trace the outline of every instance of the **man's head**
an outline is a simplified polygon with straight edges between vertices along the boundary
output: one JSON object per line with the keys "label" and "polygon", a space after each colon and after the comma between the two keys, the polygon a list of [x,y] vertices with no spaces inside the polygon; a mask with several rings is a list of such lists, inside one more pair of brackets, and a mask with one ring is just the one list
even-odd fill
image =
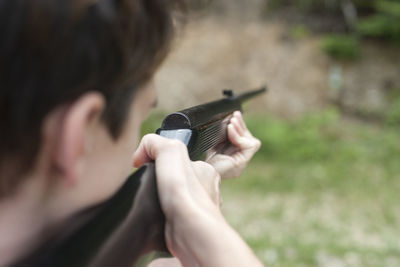
{"label": "man's head", "polygon": [[14,193],[24,184],[31,184],[30,177],[41,177],[41,183],[52,187],[56,193],[65,185],[73,187],[84,179],[84,186],[65,197],[64,201],[78,200],[88,194],[93,194],[88,203],[102,199],[115,190],[129,171],[130,156],[134,149],[140,124],[154,101],[155,94],[150,82],[155,71],[166,55],[173,30],[171,11],[173,0],[25,0],[0,1],[0,198]]}

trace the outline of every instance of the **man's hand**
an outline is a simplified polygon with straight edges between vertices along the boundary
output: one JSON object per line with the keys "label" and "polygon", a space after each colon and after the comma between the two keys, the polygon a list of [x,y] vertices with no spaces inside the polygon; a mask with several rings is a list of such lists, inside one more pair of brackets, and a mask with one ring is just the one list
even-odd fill
{"label": "man's hand", "polygon": [[161,206],[166,218],[165,236],[168,248],[173,255],[177,257],[183,266],[260,266],[260,263],[246,244],[226,222],[219,208],[219,202],[220,196],[219,192],[220,176],[212,166],[204,162],[192,162],[189,158],[186,146],[179,141],[167,139],[154,134],[149,134],[143,138],[134,156],[134,166],[139,167],[148,161],[155,161],[157,181],[157,187]]}
{"label": "man's hand", "polygon": [[186,146],[181,142],[177,140],[170,140],[154,134],[149,134],[143,138],[134,156],[134,166],[139,167],[145,163],[154,160],[156,168],[157,184],[161,206],[166,218],[166,240],[169,250],[182,261],[192,266],[197,265],[196,258],[191,256],[193,248],[198,242],[197,237],[202,235],[201,231],[207,231],[207,226],[203,225],[195,226],[204,218],[211,220],[213,224],[224,223],[223,217],[219,209],[219,202],[220,196],[219,192],[220,176],[212,166],[207,163],[198,161],[193,163],[189,158]]}
{"label": "man's hand", "polygon": [[233,113],[233,115],[227,128],[228,134],[228,139],[230,143],[226,144],[221,144],[214,149],[209,151],[207,157],[206,162],[211,163],[223,179],[228,178],[235,178],[241,175],[250,160],[260,147],[261,143],[258,139],[253,136],[247,128],[243,120],[241,112],[237,111]]}
{"label": "man's hand", "polygon": [[[219,212],[219,194],[220,176],[212,165],[202,161],[191,161],[186,147],[181,141],[168,139],[155,134],[149,134],[144,136],[135,154],[133,163],[135,167],[139,167],[148,162],[155,161],[157,181],[158,189],[162,189],[165,194],[161,194],[160,199],[163,210],[168,216],[170,212],[185,212],[188,205],[198,205],[206,210],[213,209]],[[180,203],[182,202],[174,203],[179,198],[183,198],[179,200],[195,201],[195,203],[188,202]]]}

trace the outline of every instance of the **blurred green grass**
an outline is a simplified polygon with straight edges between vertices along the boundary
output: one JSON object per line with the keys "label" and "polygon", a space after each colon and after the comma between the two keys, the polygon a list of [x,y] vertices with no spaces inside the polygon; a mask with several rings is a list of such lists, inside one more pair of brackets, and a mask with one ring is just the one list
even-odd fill
{"label": "blurred green grass", "polygon": [[[222,187],[224,201],[223,211],[228,220],[250,245],[261,260],[268,266],[400,266],[400,208],[399,203],[400,181],[400,127],[391,125],[371,125],[342,118],[335,109],[329,109],[322,112],[309,114],[293,121],[289,121],[263,115],[245,115],[248,128],[262,141],[262,147],[241,177],[237,179],[225,181]],[[143,132],[153,132],[160,124],[163,114],[157,113],[144,123]]]}

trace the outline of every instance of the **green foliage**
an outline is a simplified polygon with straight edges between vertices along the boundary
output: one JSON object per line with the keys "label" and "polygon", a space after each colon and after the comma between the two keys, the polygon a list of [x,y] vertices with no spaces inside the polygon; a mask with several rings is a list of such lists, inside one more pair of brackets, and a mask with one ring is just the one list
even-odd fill
{"label": "green foliage", "polygon": [[269,1],[268,2],[268,10],[276,10],[276,9],[288,6],[292,6],[294,7],[301,12],[323,11],[324,10],[336,11],[340,9],[340,1],[330,1],[330,5],[325,2],[320,0],[299,0],[295,1],[287,0],[271,0]]}
{"label": "green foliage", "polygon": [[[245,117],[249,128],[262,142],[262,147],[242,177],[222,184],[224,201],[223,208],[228,220],[240,232],[263,262],[268,266],[327,266],[333,263],[342,266],[400,266],[400,244],[396,238],[400,233],[400,212],[398,208],[398,192],[400,188],[400,127],[378,127],[342,119],[336,110],[328,110],[320,113],[312,113],[293,121],[288,121],[266,116],[257,116]],[[365,241],[375,237],[374,246]]]}
{"label": "green foliage", "polygon": [[305,11],[318,10],[324,8],[324,4],[323,1],[315,0],[302,0],[298,1],[295,1],[295,5],[300,9]]}
{"label": "green foliage", "polygon": [[398,18],[400,18],[400,3],[399,1],[387,0],[381,0],[376,2],[376,9],[381,13],[392,16]]}
{"label": "green foliage", "polygon": [[[222,182],[223,202],[222,209],[228,220],[242,235],[266,266],[327,266],[334,264],[341,266],[400,266],[400,244],[397,238],[400,234],[400,211],[398,207],[398,193],[400,189],[400,127],[383,125],[378,127],[347,120],[342,120],[337,110],[333,109],[320,112],[310,113],[295,120],[289,121],[262,114],[252,116],[245,114],[245,119],[251,132],[262,141],[262,146],[241,178]],[[143,133],[153,132],[159,127],[163,114],[155,113],[144,123]],[[399,113],[400,100],[393,100],[393,114]]]}
{"label": "green foliage", "polygon": [[310,30],[304,25],[296,25],[290,29],[290,36],[295,39],[303,39],[309,36],[310,34]]}
{"label": "green foliage", "polygon": [[400,125],[400,97],[396,97],[392,102],[388,109],[387,113],[386,114],[386,122],[390,125]]}
{"label": "green foliage", "polygon": [[[400,153],[395,152],[400,150],[400,134],[396,134],[397,128],[385,128],[386,131],[384,135],[374,135],[374,132],[360,127],[355,131],[348,133],[340,119],[339,113],[334,109],[318,113],[312,113],[292,122],[273,118],[265,118],[252,117],[247,120],[248,126],[257,137],[261,140],[263,145],[259,153],[258,157],[263,160],[272,160],[282,162],[298,162],[302,164],[306,162],[320,162],[325,161],[340,162],[346,162],[354,160],[371,160],[391,162],[395,158],[400,159]],[[400,119],[400,99],[396,105],[396,109],[393,109],[393,118]]]}
{"label": "green foliage", "polygon": [[[358,20],[355,27],[349,27],[349,32],[338,34],[330,35],[324,38],[322,42],[322,50],[334,58],[343,59],[355,59],[360,56],[361,40],[359,37],[373,38],[397,43],[400,45],[400,0],[373,0],[369,1],[361,0],[351,0],[358,12]],[[272,12],[277,9],[287,7],[294,7],[297,11],[304,14],[304,16],[315,16],[316,19],[323,20],[324,18],[321,14],[333,15],[338,21],[338,23],[346,23],[342,7],[343,1],[335,0],[326,1],[314,0],[301,0],[297,1],[283,0],[272,0],[268,2],[268,9]],[[302,35],[301,31],[297,32],[292,30],[291,34],[294,36]]]}
{"label": "green foliage", "polygon": [[378,14],[365,19],[360,21],[357,27],[358,31],[364,36],[368,37],[381,38],[388,40],[399,41],[400,39],[400,18],[396,18],[391,16],[389,16],[382,14]]}
{"label": "green foliage", "polygon": [[143,122],[141,126],[141,134],[142,136],[146,134],[153,133],[159,128],[160,128],[162,121],[164,118],[166,114],[157,110],[150,115],[148,119]]}
{"label": "green foliage", "polygon": [[252,118],[248,120],[249,128],[253,130],[254,134],[262,141],[263,145],[260,153],[263,157],[271,159],[307,161],[316,159],[327,158],[330,152],[330,142],[335,142],[335,135],[323,134],[330,131],[330,127],[335,124],[338,118],[338,114],[336,110],[331,110],[318,114],[310,114],[296,121],[292,122],[271,118],[265,119],[262,123],[259,118]]}
{"label": "green foliage", "polygon": [[375,4],[376,13],[372,15],[361,20],[360,21],[357,26],[357,29],[360,34],[367,37],[379,38],[387,40],[396,41],[400,41],[400,2],[392,0],[382,0],[380,1],[376,1]]}
{"label": "green foliage", "polygon": [[360,55],[360,44],[357,38],[352,36],[335,34],[337,35],[329,35],[323,38],[321,45],[323,51],[329,55],[335,58],[348,60],[349,59],[357,59]]}

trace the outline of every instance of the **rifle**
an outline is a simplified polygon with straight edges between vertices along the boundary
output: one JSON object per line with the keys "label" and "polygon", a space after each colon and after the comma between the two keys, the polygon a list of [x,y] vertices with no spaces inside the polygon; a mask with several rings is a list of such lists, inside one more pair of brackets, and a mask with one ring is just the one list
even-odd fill
{"label": "rifle", "polygon": [[[165,219],[159,203],[153,162],[142,167],[130,176],[115,195],[104,203],[88,209],[79,213],[66,224],[74,226],[64,229],[63,234],[45,243],[33,253],[21,261],[12,266],[17,267],[71,267],[89,266],[94,267],[123,267],[136,265],[142,256],[153,251],[164,252],[165,255],[170,255],[164,239],[164,229]],[[161,126],[156,133],[167,138],[177,139],[183,142],[188,148],[189,157],[193,160],[197,160],[208,150],[227,141],[227,126],[232,113],[237,110],[242,110],[243,102],[260,94],[266,92],[266,87],[258,89],[235,96],[231,90],[223,90],[224,98],[169,114],[164,119]]]}

